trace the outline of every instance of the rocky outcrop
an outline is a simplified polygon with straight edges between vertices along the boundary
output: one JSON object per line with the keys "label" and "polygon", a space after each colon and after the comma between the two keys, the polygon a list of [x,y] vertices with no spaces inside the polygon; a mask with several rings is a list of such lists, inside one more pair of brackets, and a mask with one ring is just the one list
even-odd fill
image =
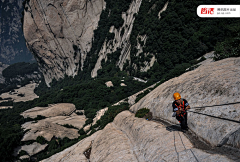
{"label": "rocky outcrop", "polygon": [[21,141],[23,141],[36,140],[38,136],[43,136],[46,140],[50,141],[52,138],[54,136],[58,138],[62,138],[67,137],[70,139],[73,139],[78,137],[79,136],[78,131],[77,129],[67,128],[49,121],[49,119],[42,119],[44,120],[39,120],[37,123],[33,122],[28,122],[22,125],[22,128],[25,130],[30,130],[28,131],[27,131]]}
{"label": "rocky outcrop", "polygon": [[189,140],[185,137],[183,133],[175,130],[168,129],[163,125],[159,123],[154,122],[139,118],[134,117],[134,115],[128,111],[124,111],[117,115],[113,122],[108,124],[104,129],[95,133],[91,136],[84,139],[78,143],[67,149],[47,159],[43,160],[43,162],[47,162],[49,161],[53,162],[66,161],[88,161],[88,159],[84,156],[84,152],[89,148],[91,148],[91,153],[89,161],[96,162],[100,161],[104,162],[123,161],[138,161],[142,162],[149,161],[180,161],[184,158],[184,161],[232,161],[224,156],[217,154],[210,154],[195,148],[193,146]]}
{"label": "rocky outcrop", "polygon": [[15,102],[19,102],[23,101],[23,102],[35,99],[35,98],[39,98],[39,96],[38,96],[34,93],[34,89],[39,85],[36,83],[31,83],[19,88],[20,89],[14,89],[14,91],[12,92],[4,93],[0,95],[0,97],[4,100],[0,101],[0,102],[4,101],[8,101],[3,99],[10,98]]}
{"label": "rocky outcrop", "polygon": [[[113,40],[108,40],[110,41],[105,40],[99,53],[99,56],[94,68],[91,73],[92,78],[97,76],[97,71],[102,68],[101,63],[103,59],[107,62],[107,53],[112,53],[118,50],[116,49],[118,48],[122,48],[121,53],[121,54],[117,63],[117,65],[122,71],[124,63],[128,60],[130,60],[130,53],[131,45],[129,40],[132,31],[133,25],[135,19],[134,14],[138,13],[140,7],[142,2],[142,0],[135,0],[137,1],[132,1],[126,13],[122,13],[122,19],[124,20],[124,24],[118,29],[117,29],[113,26],[111,27],[109,32],[114,34],[115,35]],[[124,31],[123,34],[122,33],[121,35],[122,31]]]}
{"label": "rocky outcrop", "polygon": [[93,120],[92,124],[90,124],[84,127],[84,130],[85,132],[89,130],[91,126],[91,125],[95,125],[97,122],[97,121],[101,119],[101,118],[105,113],[108,109],[108,107],[105,108],[100,110],[96,112],[96,115]]}
{"label": "rocky outcrop", "polygon": [[161,13],[165,11],[166,11],[168,5],[168,1],[167,4],[166,2],[162,10],[160,12],[159,10],[158,16],[160,20],[161,17]]}
{"label": "rocky outcrop", "polygon": [[47,159],[40,161],[43,162],[54,162],[67,161],[65,162],[75,161],[88,162],[88,160],[83,153],[90,147],[91,147],[93,141],[100,133],[101,135],[101,130],[86,138],[82,140],[76,144],[68,148],[61,152],[54,155]]}
{"label": "rocky outcrop", "polygon": [[[52,0],[48,1],[32,0],[25,6],[23,31],[28,47],[33,54],[36,60],[38,61],[40,69],[44,76],[46,83],[49,84],[53,78],[57,79],[63,78],[65,74],[69,76],[74,76],[77,74],[78,70],[83,68],[83,63],[86,57],[87,52],[89,51],[92,45],[93,32],[97,27],[101,12],[105,8],[105,4],[104,0],[83,0],[79,1],[75,0],[71,1],[64,0],[56,1]],[[82,65],[78,65],[80,61]]]}
{"label": "rocky outcrop", "polygon": [[37,107],[24,111],[21,115],[25,118],[29,117],[32,118],[36,118],[38,114],[39,115],[47,117],[64,116],[68,116],[72,114],[76,109],[74,104],[68,103],[62,103],[58,104],[54,104],[50,105],[47,107]]}
{"label": "rocky outcrop", "polygon": [[50,105],[47,107],[37,107],[24,111],[21,115],[25,118],[29,117],[31,118],[35,118],[39,115],[43,116],[48,117],[48,118],[41,120],[36,123],[37,122],[28,122],[22,125],[23,129],[27,130],[31,130],[27,132],[24,136],[22,140],[22,141],[35,140],[38,136],[42,136],[46,138],[47,140],[51,140],[53,136],[61,138],[67,137],[71,139],[79,137],[78,130],[74,129],[70,129],[62,126],[66,125],[70,125],[75,127],[79,129],[81,129],[85,123],[86,119],[85,115],[76,115],[74,112],[76,109],[74,104],[66,103],[62,103],[60,104],[54,104]]}
{"label": "rocky outcrop", "polygon": [[[191,107],[207,106],[238,102],[240,101],[239,94],[240,86],[239,82],[240,58],[230,58],[219,61],[210,63],[211,62],[202,65],[198,68],[192,71],[185,73],[180,76],[167,81],[156,88],[137,103],[130,108],[130,110],[135,112],[141,108],[149,108],[155,119],[159,118],[164,119],[173,123],[178,123],[176,119],[172,117],[172,106],[173,98],[172,96],[174,92],[179,92],[183,98],[187,99]],[[240,140],[239,136],[240,124],[234,122],[218,119],[223,118],[240,121],[240,113],[239,104],[234,105],[230,105],[210,107],[199,109],[192,109],[193,112],[189,112],[188,117],[188,121],[190,129],[197,134],[200,138],[214,146],[221,146],[225,144],[233,147],[240,148]],[[202,114],[213,115],[220,118],[210,117]]]}
{"label": "rocky outcrop", "polygon": [[[80,128],[81,129],[85,123],[86,119],[85,115],[77,115],[75,112],[76,109],[74,104],[66,103],[62,103],[60,104],[54,104],[50,105],[47,107],[37,107],[27,110],[21,114],[24,118],[30,117],[31,118],[35,118],[39,115],[43,116],[48,118],[42,120],[27,122],[22,125],[22,127],[26,132],[21,141],[23,141],[36,140],[38,136],[42,136],[43,137],[48,141],[49,141],[54,137],[61,138],[67,137],[70,139],[74,139],[80,136],[78,132]],[[21,150],[23,150],[27,151],[30,156],[35,154],[40,151],[45,149],[46,145],[41,145],[35,142],[31,145],[19,146],[21,147],[16,148],[17,152]],[[74,126],[73,127],[75,128],[68,128],[70,127]]]}
{"label": "rocky outcrop", "polygon": [[113,87],[113,83],[110,81],[109,81],[105,83],[107,87]]}
{"label": "rocky outcrop", "polygon": [[47,147],[48,144],[46,144],[42,145],[36,142],[33,143],[33,144],[21,146],[19,150],[18,149],[18,153],[22,150],[26,151],[28,154],[29,155],[31,156],[38,153],[39,152],[43,150]]}

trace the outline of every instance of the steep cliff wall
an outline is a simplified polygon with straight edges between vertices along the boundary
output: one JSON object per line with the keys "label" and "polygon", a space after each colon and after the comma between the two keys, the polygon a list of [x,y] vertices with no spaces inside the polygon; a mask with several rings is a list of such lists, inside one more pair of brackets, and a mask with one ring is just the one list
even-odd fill
{"label": "steep cliff wall", "polygon": [[[151,92],[130,108],[131,110],[135,112],[139,109],[144,107],[149,108],[155,118],[161,118],[169,121],[173,123],[178,123],[176,119],[172,117],[172,106],[173,98],[172,96],[174,92],[179,92],[183,98],[187,99],[191,107],[218,105],[227,103],[238,102],[240,101],[239,91],[240,87],[239,80],[240,62],[240,58],[231,58],[203,65],[193,71],[188,72],[178,77],[172,79],[162,84]],[[240,136],[239,132],[240,128],[240,124],[229,121],[189,112],[188,122],[190,129],[196,133],[200,137],[214,146],[220,146],[226,144],[240,149]],[[233,120],[240,121],[240,114],[239,103],[234,105],[229,105],[212,107],[208,107],[201,109],[194,109],[190,111],[196,112]]]}
{"label": "steep cliff wall", "polygon": [[86,57],[86,53],[90,50],[93,36],[93,32],[97,27],[100,15],[105,6],[104,0],[94,0],[90,1],[86,0],[76,1],[78,0],[70,1],[64,0],[56,1],[52,0],[48,1],[31,0],[25,6],[23,30],[28,47],[34,55],[35,59],[38,61],[40,69],[44,75],[46,83],[49,84],[53,78],[57,79],[63,78],[65,74],[69,76],[74,76],[77,74],[78,70],[83,68],[83,63]]}
{"label": "steep cliff wall", "polygon": [[124,24],[118,29],[117,29],[113,26],[111,27],[109,32],[114,34],[114,39],[110,40],[105,40],[105,41],[98,55],[99,56],[94,68],[92,71],[91,75],[92,77],[96,77],[97,75],[97,71],[102,68],[101,66],[101,62],[104,58],[105,63],[107,59],[107,53],[112,53],[118,50],[116,49],[118,48],[122,48],[117,65],[122,71],[123,67],[123,64],[128,60],[130,60],[130,51],[131,47],[130,40],[129,41],[132,30],[134,21],[135,20],[134,15],[138,12],[142,2],[142,0],[135,0],[137,1],[132,1],[127,12],[122,13],[122,19],[124,20]]}
{"label": "steep cliff wall", "polygon": [[[127,10],[114,15],[114,11],[111,11],[111,5],[105,10],[106,3],[102,0],[87,1],[89,0],[73,1],[70,2],[65,0],[57,1],[47,1],[31,0],[25,5],[24,20],[24,34],[28,47],[34,55],[35,59],[38,61],[40,69],[43,73],[47,86],[51,82],[53,78],[57,79],[63,78],[65,74],[69,76],[75,76],[81,68],[82,70],[91,64],[91,76],[96,77],[99,69],[102,69],[102,62],[109,60],[114,63],[110,66],[117,66],[122,71],[125,63],[131,64],[131,55],[130,57],[131,47],[130,36],[131,36],[136,15],[139,11],[143,0],[135,0],[130,3]],[[143,52],[143,48],[145,45],[149,35],[144,34],[137,37],[137,43],[136,47],[137,53],[135,56],[141,58],[142,62],[138,66],[135,62],[132,66],[137,71],[146,72],[152,67],[157,59],[153,53]],[[99,50],[93,51],[87,56],[87,53],[91,50],[94,39],[94,30],[97,29],[101,14],[103,10],[108,12],[108,18],[112,20],[107,22],[108,26],[106,30],[104,29],[102,33],[98,33],[96,37],[106,37],[102,44],[94,44]],[[108,58],[107,54],[112,55],[119,50],[121,53],[117,56],[110,56],[115,58],[114,59]],[[118,21],[120,20],[124,21],[121,26],[114,26],[114,21]],[[156,3],[150,8],[149,13],[156,8]],[[89,57],[88,62],[84,65],[86,58]],[[103,17],[104,21],[108,21],[106,17]],[[167,9],[167,3],[164,8]],[[145,60],[146,56],[149,59]],[[105,33],[107,29],[109,32]]]}

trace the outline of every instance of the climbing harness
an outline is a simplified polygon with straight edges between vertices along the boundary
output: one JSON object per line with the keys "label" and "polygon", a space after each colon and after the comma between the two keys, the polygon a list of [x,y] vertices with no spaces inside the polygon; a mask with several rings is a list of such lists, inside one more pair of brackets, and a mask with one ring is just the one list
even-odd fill
{"label": "climbing harness", "polygon": [[182,118],[185,114],[186,116],[186,111],[184,107],[185,104],[183,100],[182,104],[179,105],[179,107],[176,103],[175,105],[176,105],[178,109],[178,111],[181,107],[184,111],[179,114],[178,116],[182,116]]}

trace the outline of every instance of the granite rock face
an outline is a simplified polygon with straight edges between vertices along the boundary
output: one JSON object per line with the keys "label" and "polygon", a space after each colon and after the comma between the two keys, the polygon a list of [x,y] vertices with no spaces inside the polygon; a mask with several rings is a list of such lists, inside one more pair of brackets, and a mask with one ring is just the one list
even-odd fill
{"label": "granite rock face", "polygon": [[[71,1],[65,0],[56,1],[52,0],[48,1],[32,0],[26,4],[24,14],[24,21],[23,28],[24,34],[27,44],[27,46],[34,55],[35,59],[38,61],[39,67],[44,76],[46,83],[49,84],[53,78],[57,79],[63,78],[65,74],[69,76],[75,76],[80,68],[82,70],[84,61],[87,53],[90,49],[92,45],[93,32],[97,27],[101,12],[105,8],[105,4],[104,0],[83,0],[79,1],[75,0]],[[78,64],[80,60],[81,65]]]}
{"label": "granite rock face", "polygon": [[24,135],[22,141],[35,140],[38,136],[42,136],[44,137],[49,141],[54,136],[62,138],[67,137],[71,139],[76,138],[79,136],[78,131],[77,129],[71,129],[61,126],[66,124],[71,125],[79,129],[81,129],[85,123],[86,119],[85,115],[78,115],[74,113],[76,109],[74,104],[66,103],[61,103],[59,104],[54,104],[50,105],[47,107],[37,107],[24,111],[21,115],[25,118],[29,117],[32,118],[36,118],[38,114],[39,115],[40,115],[48,118],[41,120],[40,119],[37,123],[33,122],[28,122],[22,125],[23,129],[27,130],[27,129],[31,130]]}
{"label": "granite rock face", "polygon": [[[130,37],[132,31],[133,25],[135,19],[134,14],[138,13],[140,7],[142,2],[142,0],[135,0],[137,1],[132,1],[126,13],[124,11],[122,14],[122,19],[124,20],[124,24],[118,29],[116,29],[113,25],[110,29],[109,32],[114,34],[114,39],[110,40],[109,41],[105,40],[99,53],[98,54],[98,59],[93,70],[92,70],[91,74],[92,78],[97,76],[97,71],[102,68],[101,64],[102,60],[108,61],[107,60],[107,53],[112,53],[118,50],[116,49],[118,48],[122,48],[117,64],[117,65],[122,71],[124,63],[128,60],[130,60],[130,51],[131,47],[130,40],[129,41]],[[124,30],[123,34],[120,33]]]}
{"label": "granite rock face", "polygon": [[[240,102],[240,97],[239,93],[240,87],[239,77],[240,71],[240,58],[230,58],[219,61],[204,64],[194,70],[172,79],[162,84],[155,89],[130,108],[130,110],[135,112],[141,108],[149,108],[155,118],[161,118],[174,123],[179,123],[176,119],[172,117],[172,111],[173,93],[178,92],[188,101],[191,107],[195,107],[217,105],[236,102]],[[234,104],[232,105],[218,106],[199,109],[192,109],[188,114],[188,124],[191,130],[197,134],[201,138],[214,146],[220,146],[226,144],[240,149],[240,140],[239,136],[240,124],[233,122],[212,117],[204,115],[205,114],[232,120],[240,121],[240,113],[239,104]]]}
{"label": "granite rock face", "polygon": [[47,117],[64,116],[68,116],[72,114],[76,109],[74,104],[68,103],[61,103],[57,104],[54,104],[50,105],[47,107],[37,107],[24,111],[21,115],[25,118],[29,117],[32,118],[36,118],[38,114],[39,115]]}
{"label": "granite rock face", "polygon": [[[7,98],[11,98],[14,102],[19,102],[23,101],[23,102],[35,99],[35,98],[39,98],[39,96],[38,96],[34,93],[34,89],[39,85],[36,83],[32,83],[28,84],[24,86],[17,89],[14,89],[14,92],[12,92],[2,93],[0,96],[3,100],[1,101],[0,102],[4,102],[8,100],[4,100]],[[19,95],[24,95],[22,96]]]}
{"label": "granite rock face", "polygon": [[[31,118],[35,118],[39,115],[43,116],[48,118],[36,121],[25,122],[27,123],[22,124],[22,127],[26,132],[21,141],[23,141],[36,140],[38,136],[42,136],[43,137],[48,141],[50,141],[53,137],[62,138],[67,137],[70,139],[74,139],[79,137],[79,132],[78,134],[79,129],[81,129],[85,123],[86,119],[85,115],[77,115],[75,112],[76,109],[74,104],[66,103],[62,103],[58,104],[54,104],[50,105],[47,107],[37,107],[27,110],[21,114],[24,118],[30,117]],[[40,151],[44,150],[47,145],[41,145],[35,142],[31,145],[26,145],[16,148],[16,152],[23,150],[28,151],[29,155],[33,155]],[[69,126],[73,126],[73,128],[69,128]]]}
{"label": "granite rock face", "polygon": [[90,162],[97,162],[101,161],[104,162],[129,161],[133,162],[158,161],[222,161],[231,161],[227,157],[217,154],[210,154],[195,148],[184,134],[175,130],[169,130],[162,124],[140,118],[136,118],[133,114],[128,111],[123,111],[115,117],[114,121],[110,123],[103,129],[86,138],[69,148],[47,159],[43,160],[43,162],[78,161],[89,161],[83,154],[88,148],[91,148]]}
{"label": "granite rock face", "polygon": [[46,144],[42,145],[36,142],[33,143],[33,144],[21,146],[20,150],[17,152],[21,152],[19,151],[23,150],[25,151],[31,156],[43,150],[47,147],[48,144]]}
{"label": "granite rock face", "polygon": [[23,141],[36,140],[38,136],[42,136],[48,141],[50,141],[52,138],[54,136],[58,138],[62,138],[67,137],[70,139],[73,139],[78,137],[79,136],[78,131],[77,129],[67,128],[57,124],[48,119],[44,119],[37,122],[38,123],[32,122],[28,122],[23,124],[22,127],[25,130],[29,130],[28,133],[27,131],[21,141]]}

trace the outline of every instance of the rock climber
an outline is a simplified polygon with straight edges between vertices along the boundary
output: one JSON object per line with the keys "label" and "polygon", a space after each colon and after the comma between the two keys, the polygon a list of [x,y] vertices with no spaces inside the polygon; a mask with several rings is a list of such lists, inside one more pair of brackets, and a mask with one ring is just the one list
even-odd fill
{"label": "rock climber", "polygon": [[183,130],[188,130],[187,117],[187,112],[186,110],[190,109],[189,103],[185,99],[181,98],[181,95],[177,92],[173,94],[173,97],[175,101],[172,104],[174,114],[173,117],[176,116],[176,118],[180,123],[182,131]]}

